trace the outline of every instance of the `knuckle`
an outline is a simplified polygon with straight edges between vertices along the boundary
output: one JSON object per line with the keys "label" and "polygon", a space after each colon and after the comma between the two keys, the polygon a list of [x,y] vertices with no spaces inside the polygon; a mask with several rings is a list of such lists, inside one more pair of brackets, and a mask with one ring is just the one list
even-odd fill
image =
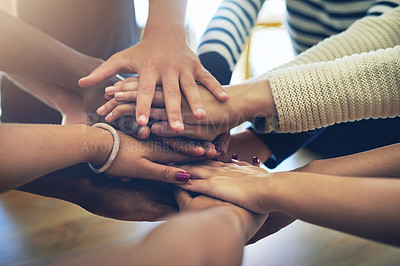
{"label": "knuckle", "polygon": [[173,86],[169,86],[165,89],[165,93],[166,93],[170,96],[176,97],[180,97],[180,91],[179,87]]}
{"label": "knuckle", "polygon": [[139,89],[140,93],[147,94],[152,94],[155,89],[155,87],[151,82],[145,81],[141,84],[140,83],[140,87]]}
{"label": "knuckle", "polygon": [[161,175],[162,181],[166,183],[169,182],[169,177],[171,172],[171,168],[167,167],[165,167],[162,172]]}

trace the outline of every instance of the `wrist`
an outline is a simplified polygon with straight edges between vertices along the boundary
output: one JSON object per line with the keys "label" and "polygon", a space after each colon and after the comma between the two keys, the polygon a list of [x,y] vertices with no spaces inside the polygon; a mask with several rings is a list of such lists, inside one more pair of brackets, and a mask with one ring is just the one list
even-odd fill
{"label": "wrist", "polygon": [[237,85],[233,85],[228,87],[229,98],[228,102],[230,106],[231,111],[238,116],[243,117],[247,121],[252,121],[256,117],[270,117],[277,113],[274,101],[272,96],[272,92],[268,80],[259,80],[257,81],[247,82]]}
{"label": "wrist", "polygon": [[277,172],[275,173],[268,173],[266,177],[262,181],[263,184],[260,184],[259,187],[262,187],[262,195],[261,197],[263,202],[267,203],[259,213],[283,212],[281,207],[284,195],[284,192],[286,184],[286,180],[290,172]]}
{"label": "wrist", "polygon": [[85,126],[85,131],[87,132],[85,141],[84,146],[88,152],[87,156],[86,161],[94,165],[100,165],[104,164],[107,160],[111,152],[113,145],[113,138],[112,134],[108,131],[100,128],[96,128],[91,126]]}

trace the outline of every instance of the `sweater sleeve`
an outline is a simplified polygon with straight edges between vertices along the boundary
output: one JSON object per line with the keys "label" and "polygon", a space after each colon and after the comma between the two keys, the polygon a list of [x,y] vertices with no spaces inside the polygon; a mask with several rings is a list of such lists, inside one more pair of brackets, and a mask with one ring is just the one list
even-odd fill
{"label": "sweater sleeve", "polygon": [[400,45],[393,48],[354,55],[327,62],[320,62],[291,67],[269,73],[268,77],[278,113],[278,121],[272,125],[275,132],[297,132],[306,131],[328,126],[337,123],[361,120],[361,119],[394,117],[400,115]]}
{"label": "sweater sleeve", "polygon": [[[255,78],[256,80],[263,79],[269,79],[274,100],[278,110],[277,119],[268,119],[268,132],[273,131],[284,133],[290,133],[306,131],[328,126],[337,123],[373,118],[395,116],[400,114],[399,105],[400,86],[399,65],[400,60],[399,47],[393,48],[400,43],[400,8],[396,8],[379,17],[367,17],[356,22],[346,31],[323,41],[298,56],[292,61]],[[385,48],[392,48],[386,50],[376,51]]]}
{"label": "sweater sleeve", "polygon": [[[271,70],[272,71],[286,68],[291,66],[325,61],[329,61],[355,54],[389,48],[400,44],[400,6],[390,11],[378,17],[366,17],[355,22],[346,31],[328,38],[302,53],[289,62]],[[268,72],[258,77],[261,78],[269,73]]]}

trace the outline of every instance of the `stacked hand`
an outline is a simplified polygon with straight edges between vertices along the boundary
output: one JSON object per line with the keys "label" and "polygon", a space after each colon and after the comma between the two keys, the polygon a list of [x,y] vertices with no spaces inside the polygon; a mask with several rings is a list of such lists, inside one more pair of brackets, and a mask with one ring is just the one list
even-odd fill
{"label": "stacked hand", "polygon": [[[177,132],[172,129],[166,121],[168,117],[166,106],[164,99],[163,90],[161,87],[157,87],[152,103],[152,108],[150,111],[150,118],[158,122],[152,125],[152,133],[159,136],[168,137],[184,136],[188,138],[212,141],[219,135],[228,131],[233,127],[245,121],[246,117],[233,107],[230,101],[223,103],[215,99],[211,93],[203,86],[197,85],[200,96],[203,101],[207,103],[206,108],[207,115],[204,119],[199,120],[194,116],[190,110],[189,103],[185,97],[182,97],[182,113],[185,126],[185,130],[181,132]],[[109,100],[96,111],[100,115],[105,116],[106,121],[112,122],[125,115],[134,115],[137,109],[138,89],[140,78],[129,78],[110,87],[106,88],[105,98]]]}
{"label": "stacked hand", "polygon": [[[229,97],[216,80],[201,64],[199,60],[192,50],[187,46],[186,41],[182,41],[174,36],[167,36],[161,37],[157,35],[151,36],[147,34],[138,45],[130,48],[114,55],[106,62],[96,69],[88,76],[80,80],[79,84],[83,87],[95,86],[116,74],[125,72],[136,73],[141,77],[137,84],[137,92],[135,98],[137,103],[131,112],[136,114],[136,119],[140,126],[145,126],[148,122],[151,115],[150,108],[155,92],[156,84],[162,84],[164,89],[162,93],[165,99],[165,104],[166,112],[169,124],[174,131],[181,131],[184,129],[180,106],[181,106],[181,98],[180,89],[184,94],[188,102],[188,106],[196,119],[202,119],[207,115],[196,82],[199,82],[209,89],[219,100],[224,101]],[[165,52],[165,43],[169,43],[168,52]]]}

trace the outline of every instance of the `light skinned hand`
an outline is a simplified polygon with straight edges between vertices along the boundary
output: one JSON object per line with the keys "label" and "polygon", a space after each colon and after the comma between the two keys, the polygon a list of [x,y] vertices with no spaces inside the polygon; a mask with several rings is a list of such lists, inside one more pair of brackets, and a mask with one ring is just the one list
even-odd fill
{"label": "light skinned hand", "polygon": [[170,34],[167,36],[159,36],[155,35],[143,37],[142,41],[137,45],[127,49],[112,56],[104,63],[93,71],[90,75],[79,80],[80,87],[88,87],[93,86],[118,73],[136,73],[140,78],[138,84],[138,90],[136,110],[136,119],[141,126],[147,125],[150,115],[150,109],[154,94],[156,85],[159,84],[164,88],[163,92],[168,119],[171,128],[176,131],[182,131],[184,127],[181,115],[181,90],[187,99],[194,116],[198,119],[202,119],[207,115],[196,83],[197,82],[201,83],[213,93],[218,100],[223,101],[227,100],[228,96],[225,91],[215,78],[202,66],[198,58],[182,38],[176,38]]}
{"label": "light skinned hand", "polygon": [[[175,184],[181,184],[187,181],[190,176],[186,171],[179,167],[172,166],[172,163],[184,163],[202,160],[204,157],[194,157],[177,152],[159,142],[152,140],[141,141],[131,137],[121,132],[118,132],[121,140],[119,152],[115,160],[106,172],[108,174],[121,177],[146,179]],[[106,130],[104,134],[109,134]]]}
{"label": "light skinned hand", "polygon": [[198,211],[214,207],[223,207],[228,208],[234,212],[237,215],[246,231],[246,241],[250,239],[261,227],[265,221],[269,214],[264,214],[262,215],[253,213],[247,210],[232,204],[233,203],[226,202],[204,195],[200,195],[194,197],[184,190],[180,189],[175,189],[175,198],[177,202],[180,212]]}
{"label": "light skinned hand", "polygon": [[181,167],[191,174],[191,179],[185,184],[179,186],[186,190],[201,193],[207,195],[236,204],[251,211],[262,214],[266,214],[270,212],[265,203],[261,204],[259,200],[263,194],[263,184],[270,174],[266,170],[248,163],[232,160],[232,163],[225,163],[214,161],[207,161],[196,164],[182,165]]}
{"label": "light skinned hand", "polygon": [[[202,100],[207,103],[206,108],[207,114],[204,120],[197,120],[195,116],[191,112],[189,104],[185,97],[182,97],[182,113],[185,126],[185,130],[180,132],[176,132],[167,121],[168,117],[163,94],[161,87],[157,87],[154,96],[152,103],[152,108],[150,111],[150,118],[157,120],[161,120],[152,126],[152,133],[165,137],[172,137],[181,136],[194,139],[199,139],[211,141],[221,134],[227,132],[233,127],[245,121],[245,117],[235,110],[228,102],[222,103],[214,98],[212,94],[203,86],[197,84]],[[131,115],[135,114],[136,104],[138,93],[138,88],[139,78],[129,78],[105,89],[105,98],[110,100],[97,110],[97,114],[105,116],[106,121],[111,122],[125,115]]]}

